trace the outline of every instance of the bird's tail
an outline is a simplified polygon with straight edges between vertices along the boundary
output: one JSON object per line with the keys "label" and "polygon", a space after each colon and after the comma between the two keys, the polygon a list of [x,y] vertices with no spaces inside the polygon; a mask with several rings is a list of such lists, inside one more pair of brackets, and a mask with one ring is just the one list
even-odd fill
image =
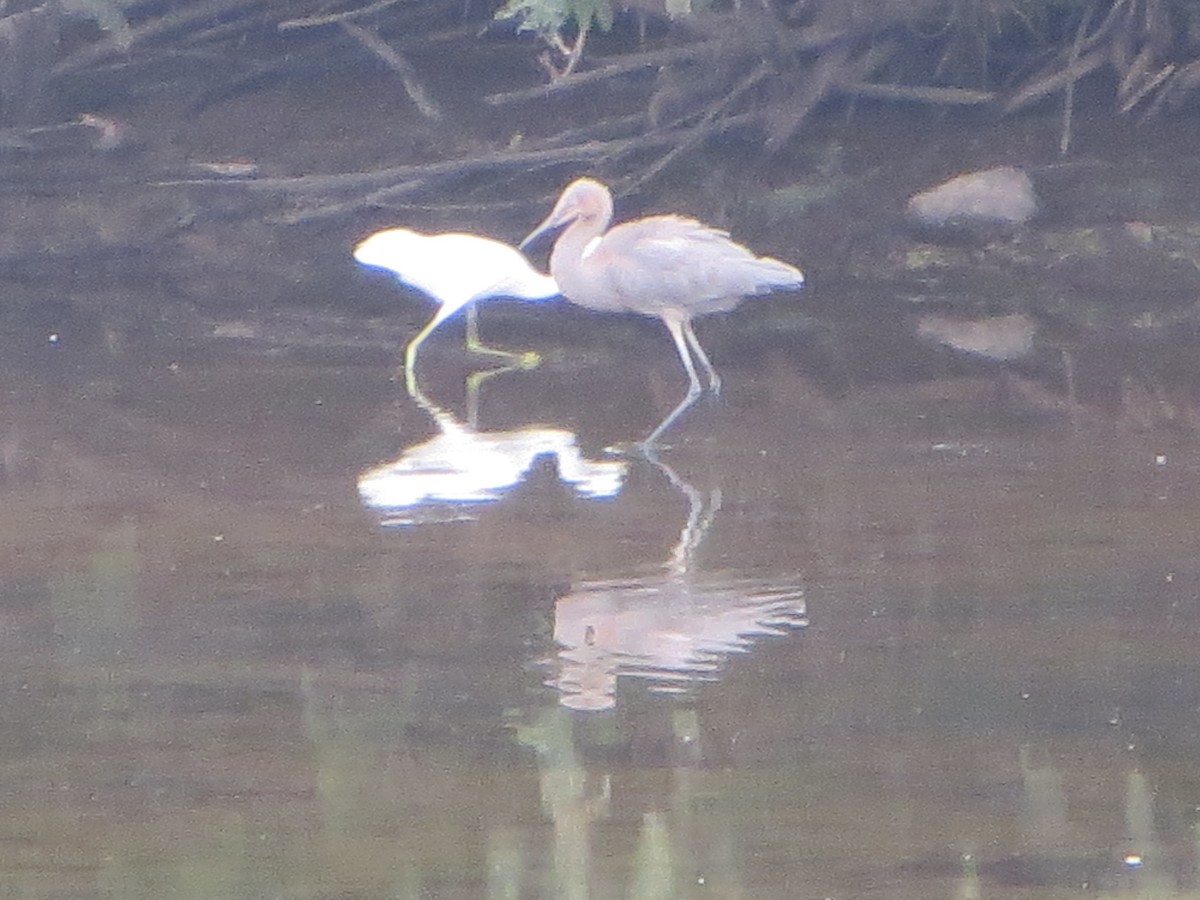
{"label": "bird's tail", "polygon": [[756,260],[757,264],[756,271],[764,277],[763,285],[775,288],[797,288],[803,285],[805,280],[804,274],[799,268],[777,259],[769,257],[761,257]]}

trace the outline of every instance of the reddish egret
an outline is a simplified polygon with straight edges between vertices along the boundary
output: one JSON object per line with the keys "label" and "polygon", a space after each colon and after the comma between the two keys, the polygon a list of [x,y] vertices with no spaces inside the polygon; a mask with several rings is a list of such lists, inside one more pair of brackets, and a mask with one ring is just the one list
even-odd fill
{"label": "reddish egret", "polygon": [[607,186],[586,177],[568,185],[550,214],[521,243],[522,249],[546,231],[565,225],[552,250],[549,269],[564,296],[573,303],[603,312],[629,312],[659,317],[669,330],[690,382],[687,395],[650,434],[643,444],[651,446],[704,391],[694,361],[705,370],[711,392],[718,393],[721,381],[695,335],[691,322],[694,317],[733,309],[745,297],[781,288],[799,288],[805,280],[800,269],[778,260],[759,256],[729,238],[729,234],[684,216],[659,215],[628,222],[607,230],[613,215],[613,199]]}
{"label": "reddish egret", "polygon": [[360,264],[389,270],[403,283],[419,289],[440,303],[440,307],[432,319],[407,345],[405,356],[406,377],[411,393],[414,383],[414,366],[419,347],[438,326],[464,306],[468,307],[467,344],[468,350],[514,359],[524,366],[536,364],[537,353],[514,353],[485,346],[479,339],[475,317],[475,302],[494,297],[513,297],[528,300],[546,299],[560,295],[554,278],[536,271],[518,250],[504,243],[472,234],[452,233],[425,235],[402,228],[392,228],[370,235],[354,248],[354,257]]}

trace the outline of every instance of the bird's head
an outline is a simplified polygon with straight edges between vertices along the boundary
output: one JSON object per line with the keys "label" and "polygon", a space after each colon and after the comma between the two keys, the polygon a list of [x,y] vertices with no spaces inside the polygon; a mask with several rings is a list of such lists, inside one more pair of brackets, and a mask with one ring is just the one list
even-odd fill
{"label": "bird's head", "polygon": [[613,202],[610,190],[601,182],[588,178],[580,178],[573,182],[564,190],[548,217],[541,223],[521,242],[520,247],[524,249],[543,234],[558,228],[578,223],[585,225],[587,231],[596,234],[603,232],[612,220]]}
{"label": "bird's head", "polygon": [[360,264],[371,267],[387,269],[399,274],[403,266],[403,261],[415,253],[419,253],[422,244],[429,239],[425,236],[404,228],[392,228],[371,234],[355,246],[353,253],[354,259]]}

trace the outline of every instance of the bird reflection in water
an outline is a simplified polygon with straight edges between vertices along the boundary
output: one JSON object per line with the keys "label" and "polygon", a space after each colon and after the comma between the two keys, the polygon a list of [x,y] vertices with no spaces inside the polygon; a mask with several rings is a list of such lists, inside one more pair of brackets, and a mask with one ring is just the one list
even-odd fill
{"label": "bird reflection in water", "polygon": [[685,397],[642,442],[650,448],[706,390],[697,373],[697,364],[705,372],[710,393],[719,393],[721,381],[692,328],[693,317],[733,310],[743,298],[776,290],[801,288],[805,278],[798,268],[776,259],[758,256],[724,232],[682,215],[656,215],[609,227],[613,217],[613,197],[607,185],[584,177],[567,186],[549,215],[519,244],[523,249],[542,234],[561,228],[550,257],[550,273],[568,301],[597,311],[634,313],[658,317],[668,329],[690,382]]}
{"label": "bird reflection in water", "polygon": [[748,651],[756,640],[807,626],[807,609],[802,589],[794,585],[751,579],[706,579],[692,571],[696,552],[720,509],[720,490],[704,494],[678,476],[676,472],[650,452],[646,456],[688,500],[688,518],[671,555],[660,572],[648,578],[586,582],[556,602],[554,636],[559,649],[551,664],[550,684],[561,692],[560,705],[576,710],[605,710],[616,706],[618,681],[622,676],[648,680],[652,692],[682,692],[695,682],[716,680],[728,656]]}
{"label": "bird reflection in water", "polygon": [[405,355],[405,377],[410,394],[416,390],[415,365],[419,348],[435,329],[461,309],[467,307],[467,348],[473,352],[497,356],[524,369],[538,364],[539,356],[535,351],[513,352],[484,345],[478,335],[476,303],[491,298],[509,297],[527,300],[543,300],[557,297],[560,291],[552,277],[535,270],[517,248],[483,236],[461,233],[426,235],[403,228],[391,228],[369,235],[354,248],[353,255],[360,264],[389,271],[402,283],[420,290],[438,302],[440,306],[434,316],[407,345]]}
{"label": "bird reflection in water", "polygon": [[[621,491],[628,463],[617,459],[593,460],[583,457],[574,433],[564,429],[535,425],[502,431],[478,432],[473,411],[465,422],[431,401],[413,381],[409,394],[436,423],[439,433],[404,450],[396,460],[371,468],[358,477],[358,490],[362,503],[379,514],[382,525],[399,526],[474,518],[479,505],[497,501],[524,479],[540,456],[552,455],[556,463],[559,479],[587,499],[611,498]],[[469,408],[475,409],[479,380],[474,380],[468,390]],[[485,373],[493,376],[511,369]]]}

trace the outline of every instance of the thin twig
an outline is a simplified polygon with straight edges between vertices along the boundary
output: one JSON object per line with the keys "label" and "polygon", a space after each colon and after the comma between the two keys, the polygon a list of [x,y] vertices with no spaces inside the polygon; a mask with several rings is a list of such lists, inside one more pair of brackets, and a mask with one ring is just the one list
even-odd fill
{"label": "thin twig", "polygon": [[440,108],[432,99],[419,80],[415,68],[376,33],[352,22],[343,20],[340,24],[341,28],[374,53],[398,74],[407,93],[424,117],[436,121],[442,120],[444,116]]}
{"label": "thin twig", "polygon": [[[592,159],[667,140],[666,136],[650,136],[645,138],[627,139],[609,142],[591,142],[570,147],[528,151],[504,151],[480,156],[427,163],[396,166],[374,171],[288,177],[248,179],[235,183],[249,191],[297,196],[326,194],[338,192],[375,191],[409,180],[469,174],[484,171],[504,171],[530,166],[543,166]],[[156,186],[192,185],[230,186],[229,179],[185,179],[157,182]]]}
{"label": "thin twig", "polygon": [[941,105],[983,105],[994,101],[997,95],[993,92],[956,88],[929,87],[863,82],[853,82],[837,86],[838,92],[865,98],[886,100],[909,101]]}
{"label": "thin twig", "polygon": [[1175,71],[1165,83],[1145,115],[1148,118],[1156,115],[1191,91],[1195,90],[1200,83],[1200,60],[1196,60],[1181,69]]}
{"label": "thin twig", "polygon": [[[484,171],[495,173],[516,167],[526,174],[537,169],[574,162],[592,161],[626,151],[643,141],[622,141],[605,144],[598,143],[548,152],[475,159],[471,161],[457,161],[453,164],[435,164],[411,167],[408,176],[345,201],[318,203],[278,215],[272,220],[286,224],[295,224],[355,213],[365,209],[385,208],[395,205],[397,200],[428,191],[434,187]],[[258,183],[248,182],[247,186],[259,187]]]}
{"label": "thin twig", "polygon": [[1176,70],[1176,64],[1170,63],[1165,65],[1156,73],[1145,80],[1142,85],[1122,102],[1120,108],[1122,113],[1128,113],[1153,91],[1169,79]]}
{"label": "thin twig", "polygon": [[344,12],[320,16],[305,17],[283,21],[276,26],[279,31],[317,27],[332,24],[338,24],[371,15],[396,4],[408,2],[410,0],[378,0],[368,5]]}
{"label": "thin twig", "polygon": [[168,13],[148,19],[145,23],[132,27],[127,34],[123,43],[110,37],[84,46],[55,65],[52,73],[59,75],[81,70],[111,56],[126,54],[130,46],[136,46],[148,40],[181,31],[187,31],[198,24],[207,26],[214,22],[226,22],[231,18],[246,19],[259,7],[270,6],[270,0],[209,0],[209,2],[198,2]]}
{"label": "thin twig", "polygon": [[[1077,80],[1072,80],[1067,83],[1064,95],[1064,106],[1063,123],[1059,145],[1060,155],[1065,156],[1069,149],[1071,138],[1073,109],[1074,87]],[[1083,43],[1096,6],[1092,4],[1088,8],[1083,17],[1077,30],[1068,61],[1068,69],[1072,68],[1078,59]]]}
{"label": "thin twig", "polygon": [[713,125],[720,114],[757,85],[772,71],[765,63],[760,63],[746,78],[707,109],[699,121],[685,137],[677,142],[673,148],[627,183],[627,187],[631,190],[644,184],[653,178],[675,159],[694,148],[713,133],[722,129]]}
{"label": "thin twig", "polygon": [[[542,36],[544,40],[550,44],[551,49],[544,52],[539,58],[539,62],[552,82],[556,82],[572,74],[580,61],[586,41],[588,30],[584,25],[579,24],[574,45],[567,45],[559,33],[555,31],[548,36]],[[551,50],[555,51],[564,58],[564,64],[561,69],[554,65],[551,55]]]}
{"label": "thin twig", "polygon": [[1070,65],[1055,71],[1049,75],[1026,85],[1005,103],[1004,112],[1011,113],[1046,96],[1064,88],[1068,84],[1081,79],[1106,64],[1109,56],[1101,47],[1088,53]]}
{"label": "thin twig", "polygon": [[554,82],[528,88],[484,96],[484,102],[494,106],[537,99],[562,91],[589,84],[600,82],[620,75],[647,70],[657,70],[667,64],[689,60],[708,51],[719,51],[720,43],[716,41],[707,41],[702,43],[622,57],[618,61],[581,73],[573,73]]}
{"label": "thin twig", "polygon": [[774,124],[766,144],[769,151],[774,152],[783,147],[794,136],[808,116],[825,97],[845,82],[861,83],[893,57],[897,49],[893,44],[886,42],[869,47],[851,59],[845,45],[835,47],[820,56],[812,72],[807,75],[803,89],[788,105],[786,119]]}
{"label": "thin twig", "polygon": [[580,142],[598,140],[607,141],[646,133],[648,128],[647,113],[644,109],[631,114],[600,120],[581,127],[563,130],[543,139],[543,144],[547,147],[558,147],[569,146]]}
{"label": "thin twig", "polygon": [[[682,45],[655,51],[635,53],[618,57],[586,72],[566,75],[551,83],[485,96],[484,102],[496,106],[539,99],[553,94],[628,74],[650,70],[655,71],[675,63],[689,62],[698,59],[721,59],[728,56],[730,48],[727,36],[706,38]],[[819,53],[844,41],[847,36],[844,32],[832,32],[814,27],[789,30],[780,37],[779,53],[785,55],[809,52]]]}
{"label": "thin twig", "polygon": [[[1110,52],[1100,45],[1113,29],[1117,29],[1123,18],[1123,12],[1129,4],[1129,0],[1117,0],[1099,26],[1089,35],[1085,35],[1081,43],[1054,55],[1055,62],[1042,69],[1034,81],[1028,83],[1006,101],[1002,111],[1011,113],[1047,95],[1063,89],[1070,83],[1082,79],[1111,60]],[[1062,63],[1061,68],[1050,71],[1051,66],[1055,64]],[[1094,3],[1089,9],[1089,15],[1096,8]],[[1117,37],[1122,33],[1118,30]]]}

